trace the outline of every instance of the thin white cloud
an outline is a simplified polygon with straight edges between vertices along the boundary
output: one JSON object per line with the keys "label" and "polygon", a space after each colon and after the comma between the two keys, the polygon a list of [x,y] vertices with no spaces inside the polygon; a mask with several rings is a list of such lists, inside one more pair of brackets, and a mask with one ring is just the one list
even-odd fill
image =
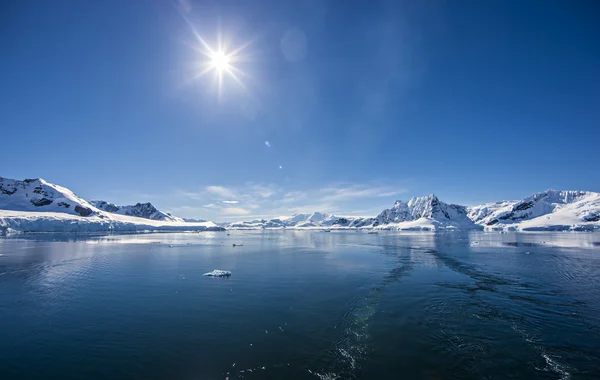
{"label": "thin white cloud", "polygon": [[236,200],[235,200],[223,200],[222,203],[229,204],[236,204],[240,202]]}
{"label": "thin white cloud", "polygon": [[266,147],[270,148],[271,147],[271,143],[269,141],[265,141],[264,143]]}
{"label": "thin white cloud", "polygon": [[250,211],[242,208],[236,207],[227,207],[229,208],[225,208],[221,209],[221,212],[226,215],[240,216],[244,216],[250,214]]}
{"label": "thin white cloud", "polygon": [[214,204],[207,204],[202,206],[203,208],[212,209],[216,209],[220,207]]}
{"label": "thin white cloud", "polygon": [[357,199],[396,195],[403,192],[406,192],[406,189],[391,190],[390,187],[385,187],[365,185],[359,185],[341,186],[324,188],[320,191],[324,194],[323,199],[330,202],[339,202]]}
{"label": "thin white cloud", "polygon": [[399,191],[391,191],[387,192],[384,192],[377,195],[379,197],[389,197],[397,195],[401,192]]}
{"label": "thin white cloud", "polygon": [[232,198],[236,198],[234,191],[228,188],[221,186],[207,186],[205,191],[213,195],[219,196],[219,197],[231,199]]}

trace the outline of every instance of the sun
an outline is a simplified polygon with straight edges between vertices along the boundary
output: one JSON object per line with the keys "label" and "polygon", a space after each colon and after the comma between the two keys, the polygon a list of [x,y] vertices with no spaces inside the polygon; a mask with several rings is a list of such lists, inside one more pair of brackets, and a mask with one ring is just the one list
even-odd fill
{"label": "sun", "polygon": [[240,46],[234,47],[227,43],[224,37],[220,32],[216,34],[216,44],[211,46],[205,39],[201,37],[192,24],[187,20],[196,40],[191,46],[198,54],[199,61],[196,62],[196,71],[190,81],[194,81],[199,79],[210,73],[214,75],[218,97],[220,99],[224,86],[225,78],[233,79],[247,94],[247,90],[241,78],[249,79],[249,75],[240,69],[240,65],[248,61],[249,56],[245,51],[248,46],[252,43],[252,40],[248,41]]}
{"label": "sun", "polygon": [[231,71],[230,61],[231,61],[230,57],[222,51],[218,51],[216,52],[212,52],[210,58],[210,62],[211,66],[219,72],[227,71]]}

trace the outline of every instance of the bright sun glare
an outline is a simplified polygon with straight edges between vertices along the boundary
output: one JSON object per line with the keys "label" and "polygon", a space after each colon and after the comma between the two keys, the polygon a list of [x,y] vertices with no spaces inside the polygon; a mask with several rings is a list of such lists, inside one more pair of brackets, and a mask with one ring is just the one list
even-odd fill
{"label": "bright sun glare", "polygon": [[242,89],[247,90],[239,77],[249,77],[246,73],[239,69],[236,65],[246,60],[248,57],[242,54],[252,41],[249,41],[242,45],[234,49],[225,42],[221,34],[217,32],[217,43],[214,49],[199,34],[191,23],[186,19],[196,39],[196,43],[192,46],[194,50],[201,54],[202,58],[198,66],[198,70],[193,79],[198,79],[213,71],[217,86],[218,97],[220,98],[222,92],[224,79],[226,77],[233,79]]}
{"label": "bright sun glare", "polygon": [[221,51],[218,51],[211,54],[211,66],[218,71],[221,72],[225,70],[230,70],[230,64],[229,66],[230,58],[228,55]]}

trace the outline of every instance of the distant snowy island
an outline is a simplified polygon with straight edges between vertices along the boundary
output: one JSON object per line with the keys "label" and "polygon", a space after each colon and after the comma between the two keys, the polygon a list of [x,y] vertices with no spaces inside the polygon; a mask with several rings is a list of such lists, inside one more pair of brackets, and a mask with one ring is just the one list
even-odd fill
{"label": "distant snowy island", "polygon": [[294,215],[290,217],[218,224],[209,221],[180,218],[157,209],[150,203],[138,203],[134,205],[120,206],[101,200],[87,201],[79,197],[67,188],[50,183],[42,179],[14,180],[0,177],[0,234],[27,232],[55,232],[76,233],[109,232],[176,231],[222,231],[226,229],[278,229],[371,230],[424,231],[450,230],[523,231],[600,231],[600,193],[585,191],[569,191],[547,190],[516,201],[503,201],[475,206],[464,206],[444,203],[434,195],[412,198],[408,202],[396,201],[391,209],[385,209],[377,217],[347,217],[317,212]]}
{"label": "distant snowy island", "polygon": [[181,219],[162,212],[149,203],[140,203],[130,206],[118,206],[102,201],[87,201],[79,197],[67,188],[50,183],[42,179],[13,180],[0,177],[0,234],[4,234],[16,232],[53,232],[76,233],[115,232],[172,231],[221,231],[225,229],[211,222],[188,223]]}

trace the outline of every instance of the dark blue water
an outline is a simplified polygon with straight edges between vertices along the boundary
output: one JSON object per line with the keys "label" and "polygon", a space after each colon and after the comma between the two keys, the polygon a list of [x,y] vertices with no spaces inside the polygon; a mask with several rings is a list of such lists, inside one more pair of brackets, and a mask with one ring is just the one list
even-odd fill
{"label": "dark blue water", "polygon": [[[591,233],[515,234],[470,234],[323,232],[234,232],[136,235],[86,237],[39,235],[0,239],[0,379],[469,379],[600,379],[600,235]],[[209,278],[201,275],[216,268],[233,271],[230,278]]]}

